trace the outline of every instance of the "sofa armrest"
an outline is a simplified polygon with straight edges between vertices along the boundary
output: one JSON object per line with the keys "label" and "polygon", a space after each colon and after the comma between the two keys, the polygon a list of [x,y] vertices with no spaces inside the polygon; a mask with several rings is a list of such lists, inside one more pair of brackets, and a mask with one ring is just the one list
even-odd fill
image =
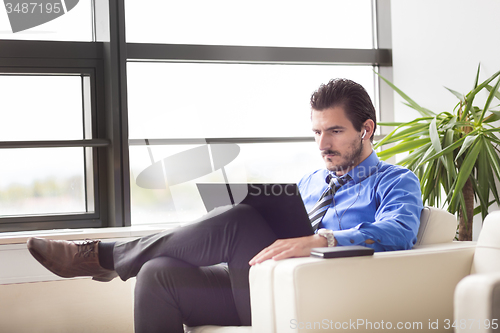
{"label": "sofa armrest", "polygon": [[253,332],[266,333],[271,333],[276,331],[274,292],[274,269],[280,262],[272,260],[268,260],[260,264],[251,267],[249,276],[251,301],[252,321],[252,326]]}
{"label": "sofa armrest", "polygon": [[[361,331],[384,331],[380,325],[391,325],[393,330],[399,325],[412,325],[414,332],[428,329],[429,323],[438,320],[441,325],[444,319],[451,319],[453,315],[453,295],[455,287],[462,278],[469,274],[473,257],[475,245],[470,243],[452,243],[445,246],[429,247],[404,251],[377,253],[369,257],[361,257],[330,259],[302,258],[288,259],[274,263],[274,304],[276,332],[308,332],[327,329],[355,329]],[[265,317],[253,316],[253,326]],[[407,327],[404,327],[405,331],[413,331]]]}
{"label": "sofa armrest", "polygon": [[456,325],[455,332],[460,333],[468,332],[481,333],[500,332],[500,273],[490,273],[486,274],[476,274],[465,277],[457,286],[455,291],[454,308],[454,320]]}

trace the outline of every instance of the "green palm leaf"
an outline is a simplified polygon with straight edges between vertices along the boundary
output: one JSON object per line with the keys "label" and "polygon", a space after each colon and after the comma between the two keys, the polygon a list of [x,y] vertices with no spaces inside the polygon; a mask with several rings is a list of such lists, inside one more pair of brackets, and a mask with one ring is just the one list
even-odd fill
{"label": "green palm leaf", "polygon": [[483,120],[486,112],[488,110],[492,100],[495,95],[496,91],[497,92],[500,85],[500,77],[496,84],[490,92],[484,107],[480,118],[479,121],[480,124]]}

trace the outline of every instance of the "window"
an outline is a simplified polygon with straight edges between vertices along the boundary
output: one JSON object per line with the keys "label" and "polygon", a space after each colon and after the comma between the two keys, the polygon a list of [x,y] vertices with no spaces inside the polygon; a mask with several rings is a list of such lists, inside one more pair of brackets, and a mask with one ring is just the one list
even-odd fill
{"label": "window", "polygon": [[0,41],[2,50],[17,57],[6,57],[0,50],[0,89],[2,96],[0,103],[0,176],[0,231],[10,231],[61,228],[101,227],[106,225],[105,211],[102,207],[105,199],[105,188],[98,176],[104,177],[105,160],[102,150],[109,146],[108,140],[99,137],[103,119],[97,110],[102,108],[101,94],[97,92],[102,85],[102,67],[96,59],[86,56],[100,54],[96,44],[71,44],[65,45],[55,42]]}
{"label": "window", "polygon": [[[5,176],[0,180],[0,217],[48,214],[77,213],[93,213],[94,202],[93,193],[86,197],[86,179],[93,176],[92,155],[82,147],[60,148],[19,148],[1,149],[0,157],[3,162],[0,166],[0,174]],[[84,128],[90,124],[90,110],[85,110],[82,105],[90,105],[90,100],[84,101],[89,95],[83,96],[82,92],[90,89],[88,76],[78,75],[23,75],[10,73],[0,75],[0,91],[4,92],[0,105],[2,121],[0,125],[0,141],[37,142],[51,140],[84,140],[87,133],[90,139],[91,128]]]}
{"label": "window", "polygon": [[294,0],[255,0],[250,2],[226,0],[207,1],[201,0],[168,1],[160,0],[145,0],[141,1],[127,0],[125,3],[127,42],[144,43],[218,45],[270,46],[291,47],[350,48],[373,48],[372,23],[372,0],[310,0],[306,2]]}
{"label": "window", "polygon": [[309,120],[309,99],[312,92],[322,83],[334,77],[350,77],[365,86],[373,99],[374,95],[374,84],[372,66],[279,65],[271,64],[171,63],[129,62],[127,67],[128,85],[129,137],[133,139],[154,138],[189,138],[278,137],[311,136]]}
{"label": "window", "polygon": [[[346,1],[315,0],[306,3],[297,1],[257,1],[250,3],[227,1],[139,1],[125,1],[127,43],[127,83],[131,188],[131,224],[187,222],[206,212],[195,183],[206,182],[297,182],[304,173],[324,166],[316,149],[310,128],[309,99],[312,92],[322,83],[336,77],[348,77],[362,84],[368,91],[374,101],[378,101],[378,86],[373,70],[379,65],[389,65],[391,56],[376,48],[374,3],[370,0]],[[206,145],[220,147],[236,145],[238,150],[235,158],[222,168],[210,168],[210,161],[189,154]],[[194,164],[200,169],[182,182],[173,181],[171,160],[178,161],[186,155],[178,172],[187,175]]]}

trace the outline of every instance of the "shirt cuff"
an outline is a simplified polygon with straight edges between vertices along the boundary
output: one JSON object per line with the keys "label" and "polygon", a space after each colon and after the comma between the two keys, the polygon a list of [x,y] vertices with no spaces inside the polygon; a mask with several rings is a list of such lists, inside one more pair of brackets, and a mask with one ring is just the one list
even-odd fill
{"label": "shirt cuff", "polygon": [[365,245],[366,236],[357,229],[353,228],[345,230],[335,231],[334,232],[334,236],[340,246],[359,245]]}

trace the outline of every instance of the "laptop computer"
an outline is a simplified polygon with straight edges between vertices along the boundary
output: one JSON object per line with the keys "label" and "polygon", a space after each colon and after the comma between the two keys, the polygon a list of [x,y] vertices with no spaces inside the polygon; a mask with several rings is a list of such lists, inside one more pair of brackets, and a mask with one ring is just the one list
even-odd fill
{"label": "laptop computer", "polygon": [[252,207],[258,211],[271,227],[277,238],[290,238],[313,235],[312,227],[297,186],[296,184],[230,183],[231,184],[219,183],[198,183],[197,187],[208,212],[217,207],[228,205],[246,204]]}

